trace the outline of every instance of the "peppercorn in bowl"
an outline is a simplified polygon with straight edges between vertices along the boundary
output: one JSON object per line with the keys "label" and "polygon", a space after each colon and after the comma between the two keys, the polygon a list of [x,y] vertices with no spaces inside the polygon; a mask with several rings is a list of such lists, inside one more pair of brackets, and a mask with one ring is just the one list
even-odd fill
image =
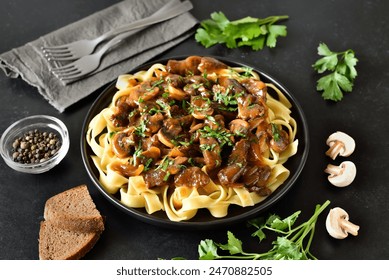
{"label": "peppercorn in bowl", "polygon": [[69,136],[67,128],[64,123],[55,117],[44,115],[36,115],[21,119],[10,126],[5,130],[1,136],[0,143],[0,153],[7,165],[16,171],[33,174],[37,174],[45,172],[51,169],[58,164],[66,155],[69,149]]}

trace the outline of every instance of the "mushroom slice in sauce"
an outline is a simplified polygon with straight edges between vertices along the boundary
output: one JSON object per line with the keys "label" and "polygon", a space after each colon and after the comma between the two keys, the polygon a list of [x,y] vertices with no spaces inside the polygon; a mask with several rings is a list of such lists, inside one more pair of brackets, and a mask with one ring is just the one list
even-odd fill
{"label": "mushroom slice in sauce", "polygon": [[135,134],[134,133],[134,127],[130,127],[124,131],[116,133],[113,137],[112,139],[112,143],[113,153],[120,158],[124,158],[130,156],[132,149],[135,145],[136,142],[137,144],[137,138]]}
{"label": "mushroom slice in sauce", "polygon": [[262,81],[250,78],[243,81],[242,84],[249,93],[265,99],[266,101],[267,88],[266,84],[263,82]]}
{"label": "mushroom slice in sauce", "polygon": [[192,115],[194,118],[199,119],[206,119],[207,117],[212,115],[214,111],[212,107],[211,106],[210,101],[208,98],[204,98],[200,96],[197,96],[193,97],[192,95],[191,100],[191,106],[193,110]]}
{"label": "mushroom slice in sauce", "polygon": [[246,94],[238,97],[238,115],[237,117],[245,120],[252,119],[253,119],[259,116],[264,116],[266,113],[266,107],[259,100],[259,98],[251,94]]}
{"label": "mushroom slice in sauce", "polygon": [[274,124],[272,124],[272,138],[270,141],[270,146],[274,151],[279,153],[285,151],[289,144],[289,136],[287,132],[282,129],[280,129]]}
{"label": "mushroom slice in sauce", "polygon": [[140,174],[141,174],[144,169],[144,166],[142,165],[135,166],[129,163],[120,163],[116,162],[116,163],[111,165],[112,170],[116,171],[124,176],[129,177],[136,176]]}
{"label": "mushroom slice in sauce", "polygon": [[249,123],[247,121],[240,119],[236,119],[232,121],[231,121],[229,125],[230,131],[234,133],[235,135],[244,137],[248,134],[250,127]]}

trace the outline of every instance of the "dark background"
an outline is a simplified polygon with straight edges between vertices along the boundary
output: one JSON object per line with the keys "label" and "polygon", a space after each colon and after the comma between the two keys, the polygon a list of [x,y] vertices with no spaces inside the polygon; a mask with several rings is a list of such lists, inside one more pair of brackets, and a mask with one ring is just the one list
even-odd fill
{"label": "dark background", "polygon": [[[193,37],[159,57],[196,54],[221,56],[260,68],[277,79],[290,90],[300,103],[308,120],[311,144],[306,166],[293,188],[275,205],[263,214],[276,213],[284,217],[298,210],[303,210],[298,221],[302,222],[311,216],[316,204],[320,204],[329,199],[332,207],[343,207],[350,215],[350,220],[361,227],[357,237],[351,236],[344,240],[335,240],[328,235],[325,228],[325,220],[329,207],[319,218],[311,251],[318,259],[389,259],[388,231],[389,165],[387,159],[389,155],[387,110],[389,101],[388,91],[389,24],[388,20],[389,2],[384,0],[368,1],[357,0],[341,1],[284,0],[250,1],[222,1],[194,0],[192,14],[200,20],[207,19],[213,11],[222,11],[232,20],[247,16],[262,17],[273,15],[289,15],[289,20],[283,22],[289,28],[287,37],[279,39],[276,48],[255,52],[247,48],[229,49],[224,46],[215,46],[207,49],[196,43]],[[86,172],[81,159],[79,142],[82,123],[89,108],[101,90],[95,92],[85,99],[60,114],[43,99],[36,90],[20,79],[11,79],[0,73],[0,130],[1,134],[12,122],[29,115],[44,114],[56,116],[65,122],[70,132],[71,147],[67,156],[59,165],[47,173],[39,175],[16,173],[0,159],[0,259],[38,259],[38,244],[39,224],[42,219],[44,203],[49,197],[79,184],[87,184],[98,209],[107,217],[106,230],[94,248],[85,258],[90,259],[147,259],[170,258],[178,256],[190,259],[198,259],[197,247],[201,239],[209,238],[221,243],[226,243],[226,231],[230,230],[242,240],[245,251],[264,251],[268,247],[258,245],[257,240],[250,237],[252,230],[247,228],[245,223],[210,231],[185,231],[161,228],[138,221],[117,209],[106,200],[93,185]],[[0,12],[0,53],[22,45],[38,37],[119,1],[101,0],[76,0],[60,1],[38,0],[2,0]],[[323,100],[315,88],[318,77],[310,66],[318,59],[317,48],[320,42],[325,42],[334,52],[353,48],[359,61],[357,65],[358,76],[352,93],[346,93],[344,99],[338,103]],[[323,170],[332,160],[324,155],[327,147],[324,140],[337,129],[350,134],[356,141],[356,151],[348,158],[356,164],[358,171],[356,179],[349,187],[340,189],[330,185]],[[339,158],[334,163],[340,163],[343,159]]]}

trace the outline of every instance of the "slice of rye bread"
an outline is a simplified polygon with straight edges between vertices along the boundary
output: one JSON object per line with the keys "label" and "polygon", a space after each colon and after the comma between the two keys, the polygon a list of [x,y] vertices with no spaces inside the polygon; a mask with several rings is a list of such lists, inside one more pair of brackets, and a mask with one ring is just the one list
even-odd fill
{"label": "slice of rye bread", "polygon": [[99,239],[101,232],[82,232],[67,230],[59,227],[49,221],[42,221],[40,225],[39,240],[39,260],[77,260],[85,256],[93,247]]}
{"label": "slice of rye bread", "polygon": [[93,201],[90,195],[86,185],[81,185],[58,194],[48,199],[46,202],[44,210],[44,219],[63,229],[66,229],[81,232],[88,232],[92,231],[101,232],[104,230],[104,220]]}

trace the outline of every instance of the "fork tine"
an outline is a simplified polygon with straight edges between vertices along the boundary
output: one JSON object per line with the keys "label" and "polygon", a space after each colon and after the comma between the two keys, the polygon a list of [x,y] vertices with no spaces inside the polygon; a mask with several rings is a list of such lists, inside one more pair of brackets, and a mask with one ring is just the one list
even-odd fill
{"label": "fork tine", "polygon": [[71,60],[75,59],[74,55],[71,53],[66,53],[68,54],[62,53],[60,54],[45,54],[45,56],[49,61],[54,60],[63,61],[67,60]]}
{"label": "fork tine", "polygon": [[67,81],[79,78],[80,77],[86,75],[81,70],[77,69],[76,68],[73,72],[61,74],[60,75],[56,75],[57,78],[63,81]]}
{"label": "fork tine", "polygon": [[59,79],[63,81],[67,81],[76,79],[85,75],[86,74],[82,74],[81,72],[79,73],[77,73],[73,75],[58,77]]}
{"label": "fork tine", "polygon": [[53,73],[57,78],[62,80],[65,79],[74,79],[72,78],[77,77],[81,75],[82,73],[82,72],[78,70],[74,70],[74,71],[67,73],[61,73],[59,74]]}
{"label": "fork tine", "polygon": [[69,52],[69,48],[67,46],[66,48],[62,48],[50,49],[42,49],[42,52],[45,53],[56,53]]}
{"label": "fork tine", "polygon": [[67,50],[65,51],[49,52],[45,52],[42,54],[46,57],[55,57],[59,56],[59,57],[68,55],[72,55],[72,54],[71,50]]}
{"label": "fork tine", "polygon": [[42,46],[41,49],[43,51],[52,51],[66,49],[73,43],[69,43],[69,44],[60,45],[56,46]]}
{"label": "fork tine", "polygon": [[70,63],[65,65],[57,67],[51,69],[51,71],[59,71],[64,70],[75,67],[75,63]]}
{"label": "fork tine", "polygon": [[51,73],[58,75],[63,75],[76,72],[77,70],[78,72],[78,68],[74,67],[71,68],[59,70],[54,69],[50,71],[53,72]]}

